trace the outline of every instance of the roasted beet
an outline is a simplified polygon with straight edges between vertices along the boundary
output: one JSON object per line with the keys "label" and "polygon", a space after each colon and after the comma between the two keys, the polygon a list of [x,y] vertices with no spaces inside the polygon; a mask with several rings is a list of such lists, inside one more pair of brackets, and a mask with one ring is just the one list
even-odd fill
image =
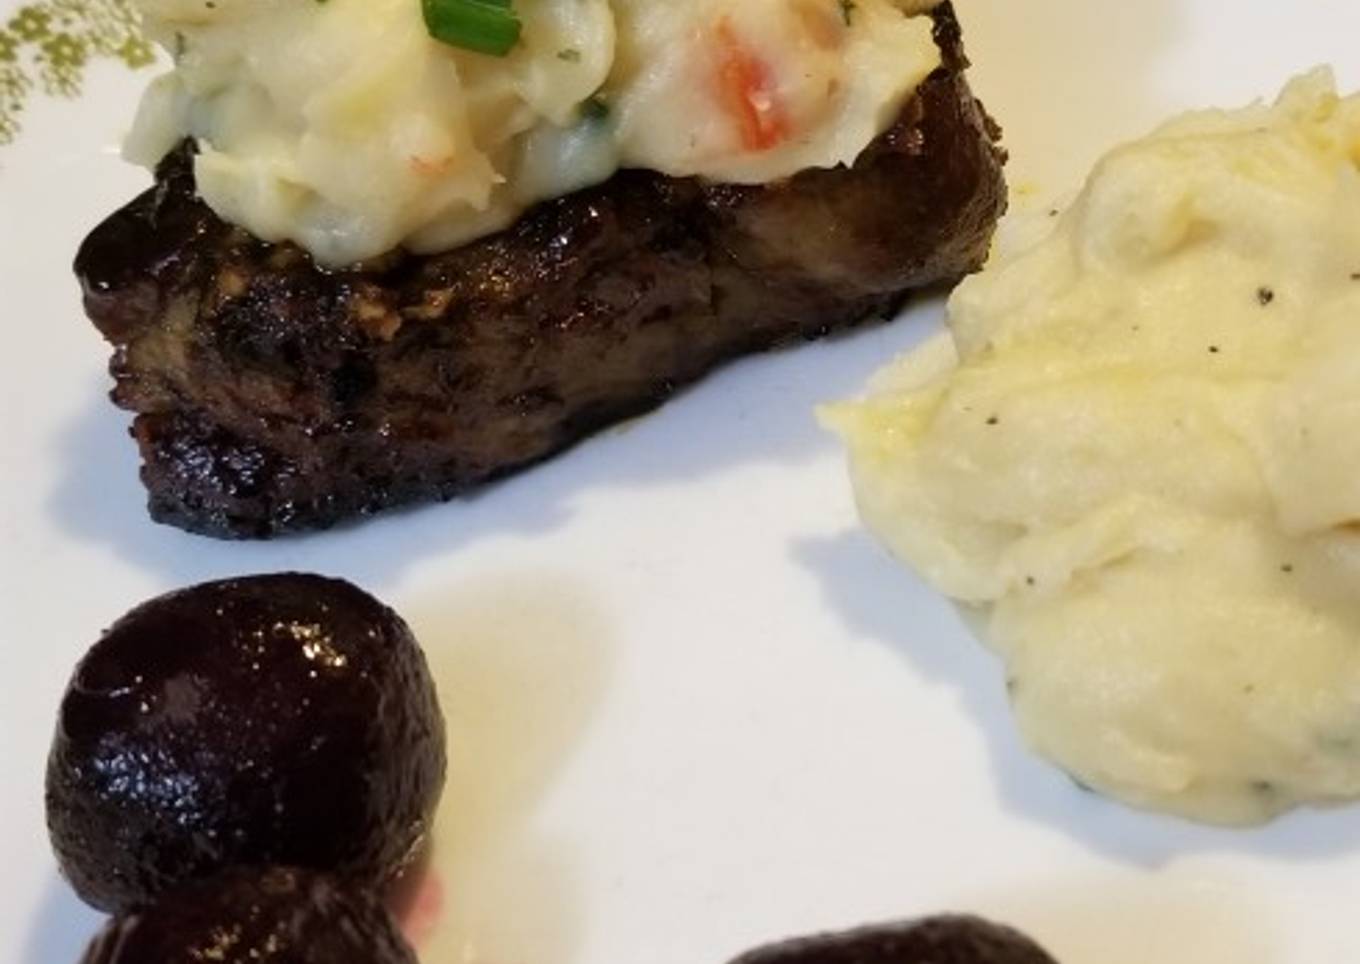
{"label": "roasted beet", "polygon": [[378,898],[370,893],[347,889],[332,878],[301,870],[277,868],[264,871],[237,869],[217,878],[197,882],[172,890],[144,910],[112,920],[88,948],[82,964],[307,964],[415,964],[416,959]]}
{"label": "roasted beet", "polygon": [[940,916],[904,923],[872,926],[839,934],[831,934],[794,940],[757,949],[739,957],[731,964],[1056,964],[1053,958],[1029,938],[1013,929],[970,916]]}
{"label": "roasted beet", "polygon": [[426,661],[405,623],[387,607],[349,583],[311,575],[281,574],[211,583],[159,597],[134,609],[103,636],[79,666],[64,698],[47,773],[48,826],[62,868],[81,897],[100,909],[118,913],[144,905],[172,886],[238,865],[293,865],[335,873],[364,886],[381,887],[399,873],[426,837],[446,768],[443,724]]}

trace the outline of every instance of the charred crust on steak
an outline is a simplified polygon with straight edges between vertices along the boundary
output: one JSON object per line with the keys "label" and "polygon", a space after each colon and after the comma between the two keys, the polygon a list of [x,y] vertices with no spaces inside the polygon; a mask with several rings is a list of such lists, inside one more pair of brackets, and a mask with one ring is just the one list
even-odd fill
{"label": "charred crust on steak", "polygon": [[196,197],[188,148],[173,153],[159,168],[155,186],[94,229],[75,259],[88,316],[114,347],[112,400],[131,412],[153,519],[219,538],[258,538],[326,526],[403,503],[446,498],[548,457],[606,425],[650,409],[727,359],[891,315],[911,289],[955,280],[981,266],[1006,198],[997,128],[968,90],[958,24],[947,2],[932,13],[943,62],[917,89],[896,120],[850,167],[809,171],[760,188],[713,184],[624,170],[600,186],[536,206],[508,230],[439,255],[417,256],[400,251],[341,271],[325,271],[293,244],[266,244],[225,223]]}

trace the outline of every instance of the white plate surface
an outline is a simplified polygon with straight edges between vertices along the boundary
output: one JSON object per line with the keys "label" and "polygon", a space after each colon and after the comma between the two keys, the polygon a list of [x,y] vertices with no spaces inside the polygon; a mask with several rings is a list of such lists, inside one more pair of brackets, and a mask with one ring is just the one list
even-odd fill
{"label": "white plate surface", "polygon": [[[231,574],[300,567],[345,576],[375,591],[408,616],[436,664],[452,734],[454,776],[442,809],[438,869],[445,886],[445,914],[423,956],[428,964],[716,964],[762,940],[878,919],[966,908],[1026,927],[1069,964],[1325,964],[1360,960],[1353,905],[1360,888],[1360,809],[1296,814],[1255,832],[1214,831],[1130,811],[1086,794],[1024,752],[1009,724],[998,669],[947,607],[858,532],[840,450],[812,421],[814,404],[854,392],[877,366],[939,325],[941,302],[922,302],[894,325],[732,366],[655,414],[466,502],[409,511],[344,531],[262,545],[217,544],[148,523],[124,416],[106,403],[106,348],[82,316],[68,263],[85,230],[145,184],[114,152],[145,78],[106,61],[91,62],[80,100],[31,97],[17,142],[0,150],[0,408],[6,419],[0,454],[0,860],[0,962],[73,963],[97,922],[59,881],[42,826],[42,771],[58,698],[73,664],[101,629],[138,600],[172,587]],[[1347,90],[1360,84],[1360,6],[1352,0],[959,0],[978,91],[1006,128],[1020,204],[1068,192],[1102,149],[1178,109],[1271,95],[1290,74],[1331,61]],[[22,3],[0,0],[0,20]]]}

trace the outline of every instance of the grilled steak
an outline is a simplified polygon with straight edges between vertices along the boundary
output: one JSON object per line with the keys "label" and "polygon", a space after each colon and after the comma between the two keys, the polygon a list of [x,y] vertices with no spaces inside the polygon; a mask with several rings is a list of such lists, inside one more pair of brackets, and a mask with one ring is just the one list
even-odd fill
{"label": "grilled steak", "polygon": [[445,498],[551,455],[603,426],[651,408],[725,359],[891,314],[912,288],[956,279],[980,266],[1006,199],[997,129],[967,90],[958,24],[947,2],[933,13],[943,64],[919,87],[896,122],[848,168],[811,170],[770,186],[736,187],[625,170],[598,187],[537,206],[504,232],[431,257],[400,252],[338,272],[323,270],[293,244],[266,244],[224,222],[196,197],[187,147],[170,156],[157,171],[157,185],[94,229],[75,260],[88,315],[113,346],[114,402],[132,412],[153,519],[212,536],[254,538],[318,527],[406,502]]}

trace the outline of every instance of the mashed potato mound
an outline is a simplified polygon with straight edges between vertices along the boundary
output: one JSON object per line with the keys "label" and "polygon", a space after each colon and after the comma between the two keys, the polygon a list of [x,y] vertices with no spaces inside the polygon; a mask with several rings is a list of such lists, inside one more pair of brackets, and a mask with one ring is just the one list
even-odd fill
{"label": "mashed potato mound", "polygon": [[767,183],[805,169],[849,163],[891,123],[912,91],[940,62],[926,0],[590,0],[515,2],[523,35],[505,58],[470,52],[430,38],[418,0],[135,0],[148,30],[175,58],[175,68],[148,90],[126,150],[129,159],[152,166],[186,136],[197,141],[196,178],[201,195],[219,215],[268,241],[295,240],[326,264],[345,265],[402,246],[424,253],[445,250],[509,225],[532,204],[602,182],[622,167],[747,184]]}
{"label": "mashed potato mound", "polygon": [[1027,250],[998,253],[986,271],[962,284],[948,305],[951,337],[928,344],[880,374],[868,400],[834,407],[826,416],[848,441],[857,496],[866,525],[940,592],[988,611],[986,637],[1006,663],[1017,721],[1031,745],[1086,785],[1135,805],[1225,825],[1260,822],[1297,805],[1341,802],[1360,797],[1360,97],[1338,98],[1329,71],[1320,70],[1290,83],[1275,105],[1188,114],[1102,159],[1076,202]]}

